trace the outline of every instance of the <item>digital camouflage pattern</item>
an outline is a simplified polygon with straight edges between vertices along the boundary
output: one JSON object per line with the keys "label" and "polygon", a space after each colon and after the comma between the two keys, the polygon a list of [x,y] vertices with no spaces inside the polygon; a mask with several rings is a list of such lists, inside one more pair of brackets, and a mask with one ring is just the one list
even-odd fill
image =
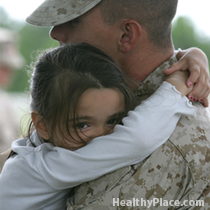
{"label": "digital camouflage pattern", "polygon": [[40,26],[53,26],[62,24],[78,17],[82,15],[97,5],[101,0],[46,0],[25,20],[29,23],[33,25]]}
{"label": "digital camouflage pattern", "polygon": [[[113,206],[113,198],[123,200],[131,200],[134,198],[138,199],[151,200],[155,198],[161,198],[168,201],[173,200],[177,200],[181,202],[185,200],[197,200],[204,201],[205,206],[189,206],[173,207],[156,205],[149,208],[158,210],[175,209],[206,210],[210,209],[210,122],[210,118],[208,110],[198,103],[193,104],[197,107],[197,119],[186,116],[182,116],[169,140],[142,162],[133,166],[129,166],[106,175],[96,180],[84,184],[74,189],[74,195],[69,198],[67,202],[67,210],[77,210],[81,209],[92,210],[105,210],[124,209],[128,210],[149,209],[145,206]],[[150,96],[159,86],[164,79],[164,74],[161,72],[177,61],[174,55],[169,60],[165,62],[160,66],[143,81],[135,93],[140,102]]]}

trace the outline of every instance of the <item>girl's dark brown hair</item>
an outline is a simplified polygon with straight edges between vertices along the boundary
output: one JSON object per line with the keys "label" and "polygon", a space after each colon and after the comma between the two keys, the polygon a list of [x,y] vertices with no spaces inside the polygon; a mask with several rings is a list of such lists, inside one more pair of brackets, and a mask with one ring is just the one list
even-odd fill
{"label": "girl's dark brown hair", "polygon": [[[35,65],[31,81],[30,89],[31,95],[31,111],[35,111],[39,113],[50,128],[51,137],[55,136],[55,128],[59,128],[60,133],[64,135],[62,131],[64,127],[70,137],[71,135],[69,128],[70,113],[74,113],[74,123],[76,123],[76,110],[78,101],[81,95],[89,88],[95,88],[99,89],[104,88],[109,88],[116,89],[123,93],[125,100],[125,112],[123,118],[127,113],[128,111],[134,108],[135,103],[132,91],[128,88],[126,80],[121,70],[110,57],[100,50],[86,43],[80,43],[82,44],[65,45],[46,52],[39,58]],[[31,121],[28,131],[28,136],[30,140],[30,135],[33,129],[33,124]],[[53,137],[49,142],[54,143]],[[68,139],[64,136],[65,139]]]}

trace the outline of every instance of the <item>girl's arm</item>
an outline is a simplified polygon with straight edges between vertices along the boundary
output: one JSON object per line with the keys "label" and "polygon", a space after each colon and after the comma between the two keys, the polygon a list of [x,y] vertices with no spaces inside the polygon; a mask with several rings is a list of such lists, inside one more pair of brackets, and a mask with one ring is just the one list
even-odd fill
{"label": "girl's arm", "polygon": [[[136,107],[134,111],[129,111],[128,116],[123,119],[123,125],[116,125],[113,133],[109,135],[99,137],[94,139],[86,146],[75,151],[70,151],[59,147],[55,147],[48,143],[43,144],[35,148],[30,148],[36,151],[31,153],[25,148],[21,145],[24,142],[17,141],[12,144],[12,149],[28,161],[30,160],[30,155],[33,156],[34,167],[53,188],[58,189],[64,189],[73,187],[87,181],[93,180],[103,175],[129,165],[137,163],[144,159],[165,142],[174,130],[179,119],[182,114],[194,116],[196,108],[192,106],[187,97],[181,97],[181,94],[172,85],[167,82],[163,82],[159,89],[149,98]],[[189,93],[189,89],[184,85],[184,86]],[[181,84],[186,84],[185,81]],[[36,136],[36,133],[31,137]]]}
{"label": "girl's arm", "polygon": [[203,51],[197,48],[193,47],[186,50],[180,51],[177,55],[177,59],[179,59],[179,61],[168,69],[163,72],[167,75],[168,75],[176,71],[181,70],[189,70],[190,74],[190,76],[187,81],[187,83],[188,87],[194,84],[195,84],[195,86],[193,90],[188,96],[189,99],[193,101],[197,100],[203,103],[204,107],[208,107],[209,103],[208,101],[208,97],[210,92],[210,85],[209,70],[209,66],[207,57]]}

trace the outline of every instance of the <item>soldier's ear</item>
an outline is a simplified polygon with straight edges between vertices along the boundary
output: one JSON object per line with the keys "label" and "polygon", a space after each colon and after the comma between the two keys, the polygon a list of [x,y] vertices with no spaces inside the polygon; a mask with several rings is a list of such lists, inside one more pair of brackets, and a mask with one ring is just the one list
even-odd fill
{"label": "soldier's ear", "polygon": [[140,24],[136,21],[132,19],[131,19],[124,21],[121,26],[121,35],[119,40],[118,41],[119,50],[124,53],[126,53],[132,50],[136,45],[142,33],[142,28]]}
{"label": "soldier's ear", "polygon": [[31,114],[31,118],[33,122],[33,124],[36,130],[41,137],[46,140],[49,140],[50,137],[46,122],[43,118],[43,116],[38,113],[39,112],[33,111]]}

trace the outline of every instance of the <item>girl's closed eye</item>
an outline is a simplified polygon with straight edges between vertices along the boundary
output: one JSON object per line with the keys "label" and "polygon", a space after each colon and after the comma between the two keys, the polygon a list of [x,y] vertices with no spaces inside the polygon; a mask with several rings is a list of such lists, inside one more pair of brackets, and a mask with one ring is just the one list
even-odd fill
{"label": "girl's closed eye", "polygon": [[120,118],[116,117],[111,119],[106,123],[109,125],[115,125],[119,123],[119,119]]}
{"label": "girl's closed eye", "polygon": [[118,124],[122,124],[122,118],[124,117],[125,113],[124,112],[120,112],[120,113],[113,115],[113,117],[108,120],[107,124],[113,126],[117,125]]}

